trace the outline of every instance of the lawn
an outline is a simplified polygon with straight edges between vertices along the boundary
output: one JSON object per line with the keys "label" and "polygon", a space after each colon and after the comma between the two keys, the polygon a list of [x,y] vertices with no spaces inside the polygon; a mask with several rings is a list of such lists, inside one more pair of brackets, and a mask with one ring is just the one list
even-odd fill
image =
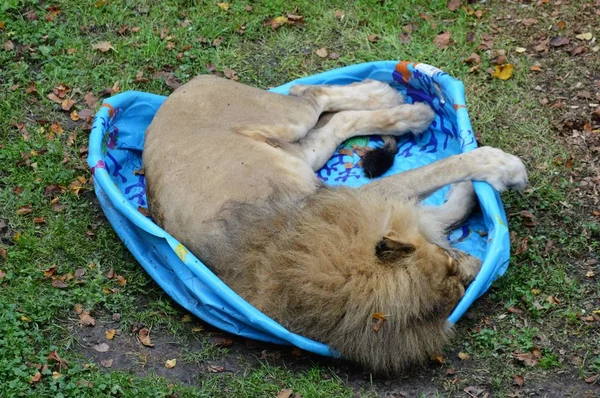
{"label": "lawn", "polygon": [[[230,397],[453,396],[600,396],[600,107],[600,0],[479,1],[373,0],[345,1],[263,1],[123,0],[73,1],[3,0],[0,4],[0,294],[0,396]],[[132,89],[167,95],[197,74],[213,73],[266,89],[302,76],[350,64],[384,59],[417,61],[436,65],[465,83],[470,115],[479,141],[522,156],[530,172],[530,187],[522,194],[503,194],[511,230],[511,268],[459,323],[452,345],[428,365],[395,379],[378,379],[347,363],[311,355],[295,349],[259,343],[224,334],[184,312],[144,273],[105,220],[94,194],[85,160],[90,121],[103,98]],[[152,347],[143,345],[140,336],[149,330]],[[507,74],[506,80],[493,76],[494,68]]]}

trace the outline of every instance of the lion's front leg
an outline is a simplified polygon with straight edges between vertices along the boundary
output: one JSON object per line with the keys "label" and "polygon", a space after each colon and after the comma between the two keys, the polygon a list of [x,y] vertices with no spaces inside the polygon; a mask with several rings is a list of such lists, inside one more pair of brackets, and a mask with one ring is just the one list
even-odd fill
{"label": "lion's front leg", "polygon": [[423,199],[439,189],[449,184],[468,181],[480,181],[487,182],[500,192],[509,189],[523,190],[528,182],[527,172],[523,162],[519,158],[492,147],[481,147],[470,152],[451,156],[422,167],[384,178],[361,187],[362,190],[373,191],[390,198]]}

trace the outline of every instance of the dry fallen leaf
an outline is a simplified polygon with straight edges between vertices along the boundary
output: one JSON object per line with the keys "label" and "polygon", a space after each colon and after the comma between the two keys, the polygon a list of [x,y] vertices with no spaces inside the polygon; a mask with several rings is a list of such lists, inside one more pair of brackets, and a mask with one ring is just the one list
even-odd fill
{"label": "dry fallen leaf", "polygon": [[192,321],[192,319],[191,315],[187,314],[185,315],[181,318],[181,322],[186,323],[188,323]]}
{"label": "dry fallen leaf", "polygon": [[225,11],[226,11],[230,8],[230,4],[226,2],[220,2],[215,4],[221,9]]}
{"label": "dry fallen leaf", "polygon": [[589,384],[593,384],[600,378],[600,374],[596,374],[584,379],[585,382]]}
{"label": "dry fallen leaf", "polygon": [[166,368],[171,369],[175,367],[176,365],[176,359],[169,359],[171,360],[166,360],[165,365]]}
{"label": "dry fallen leaf", "polygon": [[469,386],[463,389],[470,397],[479,397],[484,391],[484,390],[474,386]]}
{"label": "dry fallen leaf", "polygon": [[430,359],[440,364],[444,364],[446,362],[444,357],[441,355],[438,355],[434,356]]}
{"label": "dry fallen leaf", "polygon": [[152,347],[155,345],[151,342],[150,335],[150,330],[147,328],[143,328],[138,331],[138,338],[141,344],[148,347]]}
{"label": "dry fallen leaf", "polygon": [[103,353],[108,351],[110,348],[111,347],[107,344],[105,343],[102,343],[95,345],[92,347],[95,351]]}
{"label": "dry fallen leaf", "polygon": [[[53,5],[49,5],[51,6],[46,7],[46,10],[50,16],[55,17],[59,14],[61,13],[61,8],[57,6]],[[51,21],[50,19],[49,21]]]}
{"label": "dry fallen leaf", "polygon": [[116,333],[116,330],[114,329],[109,329],[105,331],[105,335],[106,339],[111,340],[113,339]]}
{"label": "dry fallen leaf", "polygon": [[490,62],[494,65],[501,65],[508,64],[508,59],[506,55],[506,51],[504,50],[493,50],[491,54],[491,58]]}
{"label": "dry fallen leaf", "polygon": [[141,83],[149,81],[149,79],[142,77],[144,76],[144,72],[142,71],[140,71],[136,74],[134,82],[137,83]]}
{"label": "dry fallen leaf", "polygon": [[53,133],[59,134],[59,135],[64,133],[64,129],[63,128],[58,122],[55,122],[51,124],[50,129]]}
{"label": "dry fallen leaf", "polygon": [[86,272],[85,269],[81,268],[77,268],[74,274],[74,276],[76,279],[80,279],[84,276]]}
{"label": "dry fallen leaf", "polygon": [[517,308],[510,306],[512,307],[508,307],[507,310],[508,312],[513,313],[519,315],[523,314],[523,311]]}
{"label": "dry fallen leaf", "polygon": [[84,188],[83,187],[82,184],[79,180],[75,180],[68,185],[68,188],[71,194],[73,194],[79,197],[79,191]]}
{"label": "dry fallen leaf", "polygon": [[84,101],[89,108],[94,108],[96,105],[98,101],[98,99],[92,92],[88,92],[84,97]]}
{"label": "dry fallen leaf", "polygon": [[6,273],[4,271],[0,270],[0,280],[4,278],[6,275]]}
{"label": "dry fallen leaf", "polygon": [[594,271],[591,270],[587,272],[586,275],[587,278],[593,278],[595,275]]}
{"label": "dry fallen leaf", "polygon": [[451,36],[450,32],[446,32],[438,34],[433,41],[435,45],[437,45],[440,49],[444,49],[449,46]]}
{"label": "dry fallen leaf", "polygon": [[4,43],[3,47],[5,51],[12,51],[14,48],[14,43],[10,40],[9,40]]}
{"label": "dry fallen leaf", "polygon": [[65,187],[54,184],[50,184],[45,186],[44,191],[44,196],[46,197],[50,197],[55,195],[64,193],[67,189]]}
{"label": "dry fallen leaf", "polygon": [[87,311],[82,311],[79,315],[80,323],[85,326],[95,326],[95,322],[96,322],[94,318],[90,316],[89,312]]}
{"label": "dry fallen leaf", "polygon": [[207,367],[209,372],[212,373],[219,373],[224,371],[224,367],[222,366],[213,365],[209,364]]}
{"label": "dry fallen leaf", "polygon": [[230,68],[225,68],[223,71],[224,76],[228,79],[236,81],[240,79],[239,78],[236,71]]}
{"label": "dry fallen leaf", "polygon": [[66,99],[61,102],[61,108],[65,111],[70,111],[73,106],[75,103],[75,101],[71,99]]}
{"label": "dry fallen leaf", "polygon": [[[577,93],[577,97],[579,98],[591,100],[592,96],[593,96],[591,92],[586,90],[582,90]],[[587,131],[591,132],[591,127],[590,125],[588,129],[587,130],[584,126],[584,130]]]}
{"label": "dry fallen leaf", "polygon": [[524,26],[531,26],[538,23],[537,19],[533,18],[527,18],[521,21]]}
{"label": "dry fallen leaf", "polygon": [[476,64],[480,64],[481,62],[480,56],[478,54],[474,53],[473,52],[470,56],[464,59],[464,62],[470,65]]}
{"label": "dry fallen leaf", "polygon": [[294,25],[297,24],[303,24],[304,22],[304,17],[299,15],[293,14],[287,14],[288,22],[288,24]]}
{"label": "dry fallen leaf", "polygon": [[533,227],[537,224],[536,219],[534,215],[530,211],[526,210],[519,212],[519,215],[523,218],[524,222],[524,225],[529,227]]}
{"label": "dry fallen leaf", "polygon": [[114,268],[111,267],[107,273],[106,271],[105,277],[109,279],[113,279],[117,275],[114,269]]}
{"label": "dry fallen leaf", "polygon": [[113,359],[108,359],[104,360],[101,360],[100,363],[103,367],[107,368],[111,368],[113,363]]}
{"label": "dry fallen leaf", "polygon": [[591,32],[585,32],[587,33],[583,33],[576,35],[576,38],[580,40],[584,40],[587,41],[591,40],[593,36]]}
{"label": "dry fallen leaf", "polygon": [[469,360],[470,358],[470,357],[467,353],[461,352],[460,353],[459,351],[458,356],[461,360]]}
{"label": "dry fallen leaf", "polygon": [[31,378],[30,380],[30,384],[36,383],[40,381],[42,377],[42,376],[40,372],[41,371],[37,371]]}
{"label": "dry fallen leaf", "polygon": [[549,50],[548,44],[546,40],[544,40],[534,47],[534,50],[537,52],[545,52]]}
{"label": "dry fallen leaf", "polygon": [[566,37],[556,36],[551,39],[549,43],[551,47],[558,47],[566,45],[570,43],[570,39]]}
{"label": "dry fallen leaf", "polygon": [[232,346],[234,342],[231,338],[229,338],[222,336],[215,336],[210,339],[210,342],[215,345],[215,346],[224,348]]}
{"label": "dry fallen leaf", "polygon": [[116,282],[121,286],[125,286],[127,284],[127,280],[121,275],[117,275],[116,278]]}
{"label": "dry fallen leaf", "polygon": [[263,26],[270,26],[273,30],[277,29],[281,26],[288,23],[288,17],[286,16],[280,16],[266,21]]}
{"label": "dry fallen leaf", "polygon": [[68,365],[67,361],[66,361],[60,357],[56,350],[54,350],[48,354],[47,359],[55,362],[58,364],[60,369],[63,369],[68,367]]}
{"label": "dry fallen leaf", "polygon": [[92,45],[92,48],[96,50],[98,50],[102,52],[106,52],[112,49],[113,51],[114,49],[114,48],[110,42],[106,41],[102,41]]}
{"label": "dry fallen leaf", "polygon": [[32,80],[32,82],[30,82],[28,87],[29,88],[25,89],[25,93],[29,94],[33,92],[37,92],[37,90],[35,86],[35,84]]}
{"label": "dry fallen leaf", "polygon": [[538,72],[542,72],[542,66],[539,64],[535,64],[530,67],[530,71]]}
{"label": "dry fallen leaf", "polygon": [[496,65],[493,73],[493,77],[503,80],[508,80],[512,75],[514,66],[512,65],[514,64],[506,64],[502,65]]}
{"label": "dry fallen leaf", "polygon": [[17,216],[18,215],[27,215],[32,213],[33,211],[31,206],[30,205],[26,205],[21,207],[16,211]]}
{"label": "dry fallen leaf", "polygon": [[541,353],[539,349],[535,349],[530,353],[516,353],[515,355],[515,359],[516,359],[524,364],[525,366],[532,367],[536,366],[539,362],[539,360],[541,357]]}
{"label": "dry fallen leaf", "polygon": [[54,281],[53,279],[52,285],[53,287],[61,289],[66,288],[69,286],[67,283],[59,279],[55,279]]}
{"label": "dry fallen leaf", "polygon": [[524,383],[524,379],[522,375],[514,375],[513,378],[514,383],[520,387],[522,387]]}
{"label": "dry fallen leaf", "polygon": [[115,294],[119,292],[119,289],[113,288],[103,287],[103,293],[108,295],[111,294]]}
{"label": "dry fallen leaf", "polygon": [[461,2],[460,0],[449,0],[447,4],[448,9],[451,11],[455,11],[460,8]]}
{"label": "dry fallen leaf", "polygon": [[377,333],[380,329],[382,327],[383,323],[387,321],[387,320],[384,314],[380,312],[379,312],[372,314],[372,323],[371,327],[373,331]]}
{"label": "dry fallen leaf", "polygon": [[53,266],[49,268],[43,272],[44,277],[47,278],[51,277],[56,271],[58,266],[54,265]]}
{"label": "dry fallen leaf", "polygon": [[292,389],[284,389],[280,390],[276,397],[277,398],[288,398],[292,395],[293,391]]}
{"label": "dry fallen leaf", "polygon": [[368,36],[368,38],[369,42],[374,43],[378,42],[380,38],[378,35],[376,35],[372,34]]}
{"label": "dry fallen leaf", "polygon": [[328,56],[328,52],[326,48],[321,48],[315,51],[316,55],[322,58],[324,58]]}

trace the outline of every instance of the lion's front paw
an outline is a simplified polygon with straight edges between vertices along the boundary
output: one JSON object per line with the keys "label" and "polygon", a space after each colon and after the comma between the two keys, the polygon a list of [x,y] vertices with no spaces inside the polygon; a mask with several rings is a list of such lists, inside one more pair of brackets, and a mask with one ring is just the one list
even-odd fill
{"label": "lion's front paw", "polygon": [[462,252],[461,251],[458,259],[457,274],[465,287],[469,286],[481,269],[482,263],[478,258]]}
{"label": "lion's front paw", "polygon": [[473,162],[477,170],[475,173],[474,180],[483,181],[487,182],[497,190],[501,192],[507,189],[514,189],[520,191],[524,190],[528,183],[527,170],[521,159],[516,156],[506,153],[499,149],[490,147],[481,147],[469,153],[469,161]]}

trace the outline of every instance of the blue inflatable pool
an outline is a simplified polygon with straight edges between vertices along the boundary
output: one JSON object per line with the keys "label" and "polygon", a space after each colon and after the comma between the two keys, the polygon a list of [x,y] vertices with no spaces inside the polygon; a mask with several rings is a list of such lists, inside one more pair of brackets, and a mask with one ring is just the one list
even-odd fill
{"label": "blue inflatable pool", "polygon": [[[159,227],[148,217],[144,174],[140,173],[145,130],[166,97],[146,93],[131,91],[106,99],[95,117],[90,138],[88,162],[94,177],[95,191],[106,216],[123,242],[150,276],[179,304],[203,320],[227,332],[258,340],[280,344],[291,344],[308,351],[329,356],[337,356],[336,352],[326,345],[292,333],[253,307],[229,288],[201,262],[202,253],[192,254],[180,243]],[[293,84],[347,84],[369,78],[387,82],[404,94],[408,102],[427,102],[437,113],[431,128],[419,135],[401,138],[394,167],[385,175],[401,172],[458,153],[473,150],[477,146],[471,126],[462,83],[437,68],[424,64],[408,62],[381,61],[350,66],[296,80],[271,90],[285,95]],[[509,258],[509,237],[506,218],[499,194],[486,183],[476,182],[475,189],[483,212],[471,216],[464,225],[452,232],[448,238],[452,245],[483,260],[483,268],[449,318],[455,324],[473,302],[487,290],[495,279],[507,270]],[[342,145],[317,175],[327,184],[357,187],[370,181],[363,176],[355,146],[377,147],[383,144],[378,136],[355,138]],[[442,204],[446,187],[425,200],[430,204]]]}

